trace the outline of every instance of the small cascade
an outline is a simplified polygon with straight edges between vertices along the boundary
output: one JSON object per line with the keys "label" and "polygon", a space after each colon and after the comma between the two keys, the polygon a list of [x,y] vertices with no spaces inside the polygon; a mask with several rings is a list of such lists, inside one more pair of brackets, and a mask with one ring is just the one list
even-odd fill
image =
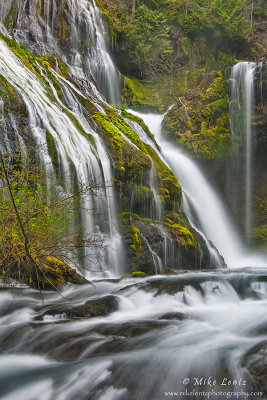
{"label": "small cascade", "polygon": [[[241,204],[244,204],[244,228],[247,239],[251,236],[252,220],[252,203],[253,181],[253,131],[252,120],[254,109],[255,92],[254,75],[256,68],[262,65],[252,62],[240,62],[233,67],[231,73],[230,117],[231,124],[232,146],[233,158],[229,178],[232,203],[235,211],[237,211]],[[241,181],[241,186],[236,183]]]}
{"label": "small cascade", "polygon": [[154,164],[152,160],[152,166],[150,172],[150,190],[152,191],[153,195],[153,207],[151,207],[151,218],[153,219],[160,220],[162,217],[162,211],[163,213],[162,206],[162,202],[159,194],[154,184],[155,170]]}
{"label": "small cascade", "polygon": [[[218,252],[214,247],[212,244],[198,227],[194,220],[191,209],[195,209],[195,207],[190,207],[189,200],[189,195],[185,193],[185,190],[183,193],[182,204],[182,208],[186,215],[190,224],[203,240],[205,243],[209,252],[210,257],[210,261],[209,268],[218,268],[219,266],[223,267],[224,266],[222,262],[222,260]],[[203,266],[202,259],[204,257],[201,257],[200,262],[200,267],[208,267],[204,265]],[[192,204],[194,203],[193,199],[190,199],[190,203]]]}
{"label": "small cascade", "polygon": [[151,255],[153,262],[156,274],[160,274],[164,269],[163,264],[161,259],[152,248],[149,243],[147,239],[143,236],[142,237],[146,244]]}
{"label": "small cascade", "polygon": [[109,102],[117,106],[121,106],[120,91],[120,74],[116,68],[108,52],[106,42],[106,31],[98,9],[94,0],[92,3],[86,0],[68,0],[68,6],[70,11],[71,21],[71,46],[72,54],[70,64],[75,67],[87,72],[87,76],[90,80],[89,72],[92,75],[100,92],[105,95]]}

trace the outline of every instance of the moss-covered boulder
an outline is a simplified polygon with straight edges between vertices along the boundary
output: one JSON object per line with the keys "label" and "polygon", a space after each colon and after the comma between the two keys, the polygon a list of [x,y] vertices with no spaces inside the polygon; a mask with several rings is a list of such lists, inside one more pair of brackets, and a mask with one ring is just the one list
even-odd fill
{"label": "moss-covered boulder", "polygon": [[60,286],[68,283],[77,284],[79,285],[89,283],[82,275],[70,266],[54,257],[45,255],[37,260],[32,259],[30,262],[25,262],[20,265],[15,264],[11,267],[5,266],[4,265],[0,267],[1,272],[1,276],[5,283],[10,284],[15,281],[25,284],[40,290],[49,289],[55,290]]}
{"label": "moss-covered boulder", "polygon": [[129,274],[124,276],[124,277],[137,278],[145,278],[146,276],[146,274],[144,272],[140,271],[135,271]]}

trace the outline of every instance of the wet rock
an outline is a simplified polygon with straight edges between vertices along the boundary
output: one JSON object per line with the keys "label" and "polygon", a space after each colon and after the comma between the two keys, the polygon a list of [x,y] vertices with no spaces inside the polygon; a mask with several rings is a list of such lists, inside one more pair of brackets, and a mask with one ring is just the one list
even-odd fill
{"label": "wet rock", "polygon": [[242,361],[242,366],[246,368],[249,372],[252,380],[251,384],[254,391],[260,392],[264,393],[262,398],[267,398],[267,341],[264,341],[251,349],[244,357]]}
{"label": "wet rock", "polygon": [[94,299],[87,301],[83,304],[77,305],[73,305],[70,303],[65,303],[57,304],[49,306],[44,310],[36,318],[36,320],[42,320],[45,316],[49,316],[64,315],[67,319],[89,318],[108,315],[110,313],[117,310],[118,306],[118,299],[114,296],[110,295],[98,299]]}
{"label": "wet rock", "polygon": [[142,335],[154,329],[157,329],[162,326],[165,326],[166,324],[160,321],[143,321],[139,322],[129,322],[117,325],[110,325],[98,326],[97,331],[99,333],[106,335],[118,336],[128,338],[137,336]]}
{"label": "wet rock", "polygon": [[147,284],[146,289],[149,290],[156,290],[156,295],[159,295],[163,293],[167,293],[173,295],[179,292],[184,292],[185,287],[189,286],[200,292],[201,294],[205,294],[201,286],[201,282],[204,282],[207,278],[194,277],[186,275],[182,277],[181,276],[173,277],[169,278],[171,279],[162,278],[150,280]]}
{"label": "wet rock", "polygon": [[171,312],[164,314],[160,317],[161,321],[162,319],[171,320],[183,320],[185,318],[185,314],[180,312]]}

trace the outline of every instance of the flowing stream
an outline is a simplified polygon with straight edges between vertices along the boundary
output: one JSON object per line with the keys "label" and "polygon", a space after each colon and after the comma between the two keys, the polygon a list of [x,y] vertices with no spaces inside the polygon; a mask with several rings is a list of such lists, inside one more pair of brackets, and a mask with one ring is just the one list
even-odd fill
{"label": "flowing stream", "polygon": [[[12,400],[19,398],[26,400],[71,400],[75,398],[82,400],[162,400],[173,392],[182,399],[188,398],[187,392],[194,392],[197,399],[266,399],[258,387],[256,377],[260,380],[266,364],[267,319],[266,315],[267,299],[267,277],[265,271],[248,269],[222,272],[194,272],[167,277],[159,276],[147,278],[97,281],[95,287],[88,285],[80,287],[69,286],[62,292],[63,298],[52,292],[43,292],[44,304],[39,293],[28,289],[14,289],[13,293],[6,289],[0,290],[0,347],[1,351],[0,394],[2,400]],[[99,313],[92,319],[94,309]]]}

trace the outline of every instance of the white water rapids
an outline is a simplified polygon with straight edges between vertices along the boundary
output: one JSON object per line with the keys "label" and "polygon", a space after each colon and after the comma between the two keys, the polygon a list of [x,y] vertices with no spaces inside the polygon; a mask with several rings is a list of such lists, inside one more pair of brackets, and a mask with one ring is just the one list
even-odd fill
{"label": "white water rapids", "polygon": [[[2,400],[72,400],[76,398],[80,400],[164,400],[167,392],[177,392],[182,400],[188,398],[185,390],[206,393],[195,397],[202,399],[241,399],[264,400],[264,395],[256,395],[260,390],[247,369],[256,374],[266,365],[264,349],[267,338],[267,277],[263,270],[188,273],[170,277],[157,276],[144,279],[127,279],[108,281],[98,281],[95,288],[88,286],[66,288],[63,293],[64,299],[51,292],[44,292],[45,305],[38,293],[30,289],[14,290],[13,294],[6,290],[0,290],[0,362],[3,367],[0,372],[0,395]],[[110,304],[110,314],[89,318],[91,305],[95,300]],[[214,384],[207,384],[209,377]],[[247,352],[255,347],[250,356]]]}

